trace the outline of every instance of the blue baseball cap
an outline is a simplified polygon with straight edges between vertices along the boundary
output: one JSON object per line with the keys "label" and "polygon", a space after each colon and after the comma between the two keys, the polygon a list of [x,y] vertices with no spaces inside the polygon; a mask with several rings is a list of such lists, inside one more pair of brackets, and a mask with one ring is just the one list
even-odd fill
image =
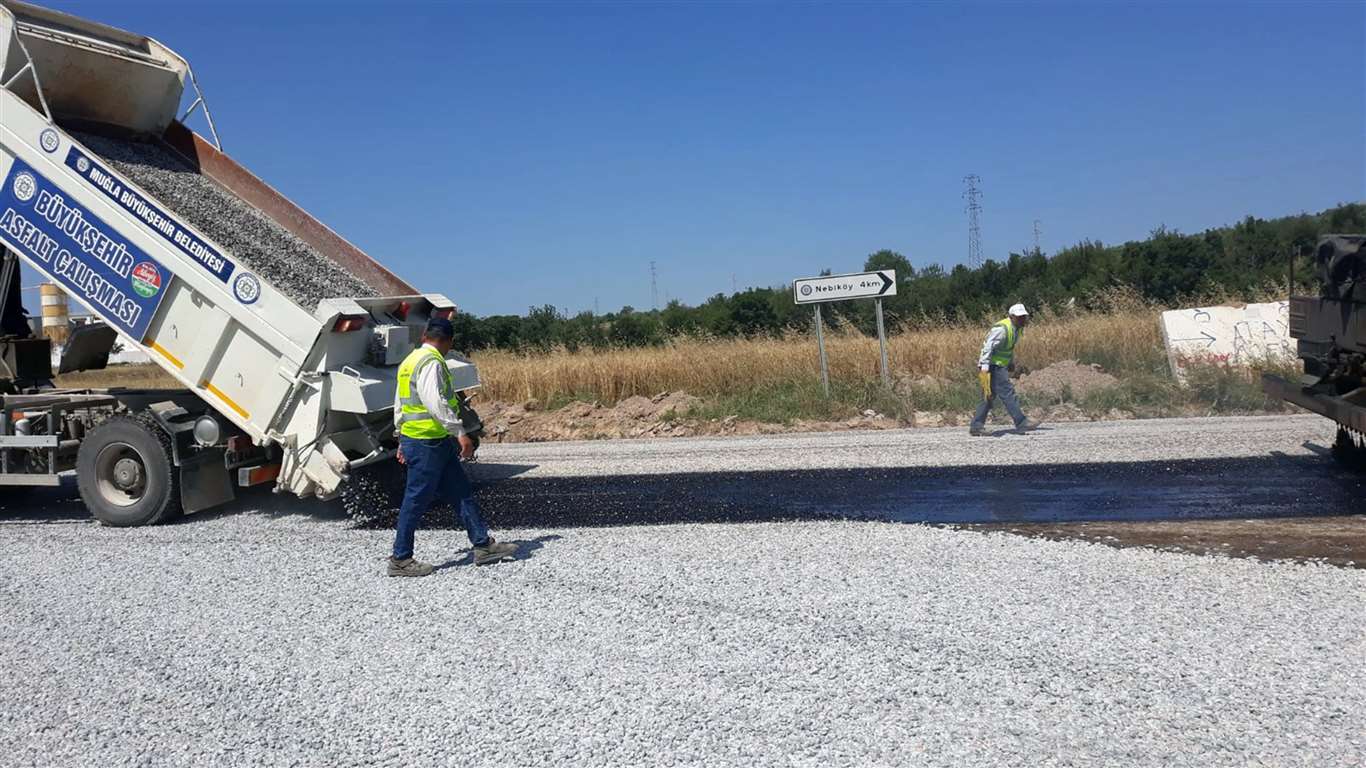
{"label": "blue baseball cap", "polygon": [[424,336],[443,339],[452,339],[454,335],[453,325],[449,319],[437,317],[430,319],[424,332]]}

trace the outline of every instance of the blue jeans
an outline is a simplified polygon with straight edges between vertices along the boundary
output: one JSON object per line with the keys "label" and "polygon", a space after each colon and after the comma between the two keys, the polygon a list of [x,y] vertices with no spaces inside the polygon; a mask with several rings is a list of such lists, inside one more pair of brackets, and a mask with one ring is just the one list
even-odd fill
{"label": "blue jeans", "polygon": [[976,428],[982,428],[992,408],[995,399],[999,398],[1014,421],[1017,427],[1025,421],[1026,417],[1021,408],[1007,368],[991,365],[990,370],[990,377],[992,397],[985,399],[978,407],[971,425]]}
{"label": "blue jeans", "polygon": [[405,559],[413,556],[415,531],[424,516],[438,496],[458,507],[460,516],[470,541],[475,547],[488,545],[489,535],[475,499],[473,489],[460,462],[458,444],[453,438],[426,440],[402,436],[399,442],[406,462],[407,472],[406,489],[397,524],[393,553],[395,559]]}

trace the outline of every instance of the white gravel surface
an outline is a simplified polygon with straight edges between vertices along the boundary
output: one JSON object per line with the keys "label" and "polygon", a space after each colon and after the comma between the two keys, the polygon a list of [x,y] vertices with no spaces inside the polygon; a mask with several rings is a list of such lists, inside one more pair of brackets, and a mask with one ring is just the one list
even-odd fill
{"label": "white gravel surface", "polygon": [[[105,529],[84,519],[78,502],[59,492],[30,507],[0,499],[0,766],[698,765],[925,766],[1366,766],[1366,571],[1199,556],[877,522],[810,522],[545,528],[495,531],[521,545],[520,560],[486,568],[470,566],[459,530],[421,530],[417,554],[445,566],[429,579],[399,580],[380,576],[392,533],[353,528],[333,506],[263,497],[243,505],[256,511],[191,516],[179,524],[145,529]],[[940,444],[946,461],[971,461],[975,445],[945,432],[911,432],[724,441],[658,441],[603,461],[627,443],[488,447],[498,462],[540,456],[535,472],[681,471],[715,460],[732,471],[857,450],[869,462],[890,451],[910,462]],[[1186,421],[1110,425],[1115,451],[1165,451],[1306,452],[1318,419],[1207,420],[1204,439]],[[1094,460],[1106,444],[1103,425],[1070,425],[1052,436],[1077,438],[1071,449],[1015,436],[986,443],[1023,461]],[[748,453],[698,459],[680,446],[745,446]]]}
{"label": "white gravel surface", "polygon": [[85,523],[0,525],[6,541],[0,568],[0,763],[17,766],[472,765],[931,765],[1361,766],[1366,763],[1366,571],[1200,557],[883,523],[782,523],[504,531],[504,540],[523,542],[523,560],[477,570],[462,559],[460,531],[423,532],[418,554],[455,563],[424,580],[392,580],[379,576],[389,532],[350,530],[344,521],[293,515],[239,514],[157,528],[116,531]]}

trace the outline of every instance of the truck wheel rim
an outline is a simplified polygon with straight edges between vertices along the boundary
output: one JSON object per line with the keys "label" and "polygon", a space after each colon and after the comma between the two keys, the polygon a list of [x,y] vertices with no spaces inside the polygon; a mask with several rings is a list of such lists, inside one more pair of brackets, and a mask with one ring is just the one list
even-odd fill
{"label": "truck wheel rim", "polygon": [[146,463],[142,455],[132,446],[126,443],[118,442],[104,447],[97,456],[95,469],[98,490],[103,500],[115,506],[126,507],[137,504],[146,495]]}

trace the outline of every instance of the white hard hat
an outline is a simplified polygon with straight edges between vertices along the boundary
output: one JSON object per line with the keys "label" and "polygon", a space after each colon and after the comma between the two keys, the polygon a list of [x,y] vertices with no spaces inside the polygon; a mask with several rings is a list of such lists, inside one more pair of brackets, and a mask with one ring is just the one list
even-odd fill
{"label": "white hard hat", "polygon": [[1017,303],[1009,308],[1008,314],[1011,316],[1020,317],[1029,315],[1029,313],[1023,304]]}

